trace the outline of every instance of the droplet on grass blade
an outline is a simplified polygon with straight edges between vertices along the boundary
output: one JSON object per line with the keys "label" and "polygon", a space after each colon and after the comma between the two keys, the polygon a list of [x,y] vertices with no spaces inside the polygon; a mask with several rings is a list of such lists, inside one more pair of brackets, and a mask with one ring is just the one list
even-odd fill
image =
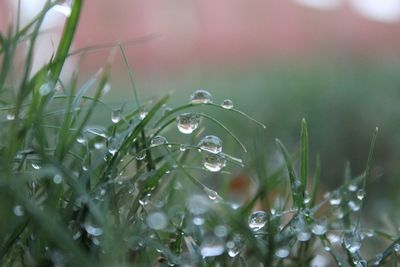
{"label": "droplet on grass blade", "polygon": [[212,172],[218,172],[223,168],[225,167],[226,163],[226,159],[221,156],[215,154],[207,153],[203,158],[202,162],[204,167],[208,170]]}
{"label": "droplet on grass blade", "polygon": [[232,100],[228,99],[225,99],[221,104],[221,106],[225,109],[232,109],[234,106]]}
{"label": "droplet on grass blade", "polygon": [[212,96],[208,91],[204,90],[197,90],[191,95],[190,99],[190,103],[195,104],[213,103],[212,102]]}
{"label": "droplet on grass blade", "polygon": [[164,229],[167,225],[167,219],[165,214],[161,212],[154,212],[149,214],[146,220],[148,226],[153,229],[155,230],[159,230]]}
{"label": "droplet on grass blade", "polygon": [[16,205],[15,207],[14,205],[13,212],[16,216],[20,217],[24,215],[24,208],[20,205]]}
{"label": "droplet on grass blade", "polygon": [[190,134],[195,130],[196,130],[198,126],[200,121],[200,117],[198,114],[194,113],[183,113],[176,118],[178,130],[182,133],[186,134]]}
{"label": "droplet on grass blade", "polygon": [[290,252],[289,248],[287,247],[280,247],[282,248],[278,248],[275,252],[275,255],[279,258],[285,258],[289,256]]}
{"label": "droplet on grass blade", "polygon": [[151,140],[150,145],[150,147],[155,147],[161,145],[167,144],[168,143],[166,138],[162,136],[156,136]]}
{"label": "droplet on grass blade", "polygon": [[260,230],[261,229],[266,225],[267,221],[268,218],[266,213],[263,211],[255,211],[250,215],[248,220],[248,224],[251,230],[256,231]]}
{"label": "droplet on grass blade", "polygon": [[116,109],[118,110],[113,110],[111,114],[111,120],[114,124],[118,123],[121,119],[122,118],[121,115],[121,109]]}
{"label": "droplet on grass blade", "polygon": [[363,200],[363,199],[365,195],[365,193],[363,189],[359,189],[356,194],[356,195],[359,200]]}
{"label": "droplet on grass blade", "polygon": [[216,136],[212,135],[208,135],[210,136],[206,136],[199,142],[198,147],[199,147],[203,150],[211,153],[216,154],[220,153],[222,150],[222,142],[220,138]]}

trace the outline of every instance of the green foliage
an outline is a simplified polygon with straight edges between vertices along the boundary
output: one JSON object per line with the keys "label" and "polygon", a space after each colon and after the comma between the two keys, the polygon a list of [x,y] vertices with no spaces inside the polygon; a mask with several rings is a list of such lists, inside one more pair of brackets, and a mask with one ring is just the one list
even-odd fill
{"label": "green foliage", "polygon": [[[396,233],[363,228],[360,215],[363,205],[367,179],[370,175],[372,157],[377,131],[374,133],[364,173],[353,177],[348,167],[343,185],[323,197],[319,194],[320,165],[318,156],[313,174],[309,170],[309,140],[306,120],[301,121],[299,169],[300,177],[296,173],[296,154],[291,155],[280,140],[276,141],[283,158],[276,169],[269,169],[266,163],[268,158],[262,138],[254,138],[255,152],[245,166],[240,158],[227,153],[216,136],[208,145],[197,142],[207,129],[198,125],[208,120],[224,131],[227,139],[231,140],[246,153],[245,144],[221,121],[206,112],[212,109],[241,116],[265,128],[263,124],[234,108],[221,106],[208,101],[196,101],[170,109],[165,109],[171,95],[141,103],[134,83],[133,74],[122,43],[117,45],[126,65],[133,93],[134,108],[115,109],[100,99],[109,85],[111,63],[107,64],[80,87],[77,72],[73,75],[67,89],[59,77],[65,61],[72,53],[70,48],[78,23],[83,0],[74,0],[55,56],[39,72],[31,73],[33,52],[45,14],[57,3],[49,0],[35,19],[21,30],[19,25],[0,35],[0,54],[2,61],[0,73],[1,114],[0,145],[0,266],[9,266],[219,266],[307,266],[318,258],[342,266],[364,266],[368,264],[396,266],[400,243]],[[251,190],[240,204],[231,199],[230,181],[235,175],[230,172],[236,165],[246,177]],[[177,142],[170,142],[162,135],[173,131],[171,125],[179,122],[180,112],[187,112],[192,125],[184,125],[194,132],[186,143],[181,133]],[[28,51],[22,73],[18,81],[13,80],[15,54],[21,43],[28,43]],[[101,111],[100,106],[106,108],[113,122],[93,126],[93,114]],[[369,240],[382,242],[383,252],[369,252]],[[208,179],[219,180],[208,187]],[[239,185],[241,190],[247,190],[246,185]],[[227,176],[228,182],[220,184]]]}

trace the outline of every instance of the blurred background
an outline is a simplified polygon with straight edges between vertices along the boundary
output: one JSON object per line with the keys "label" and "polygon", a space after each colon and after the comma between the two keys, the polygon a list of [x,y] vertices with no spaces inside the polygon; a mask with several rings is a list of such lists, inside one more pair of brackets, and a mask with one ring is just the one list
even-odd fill
{"label": "blurred background", "polygon": [[[150,1],[136,0],[97,0],[85,2],[81,21],[74,43],[75,49],[93,45],[130,41],[126,49],[131,64],[134,68],[139,97],[144,100],[175,90],[171,106],[186,103],[194,89],[203,88],[213,93],[215,103],[219,103],[226,98],[231,98],[237,107],[268,125],[267,131],[260,131],[249,122],[228,115],[222,119],[250,148],[261,134],[268,159],[272,163],[276,154],[274,139],[278,136],[294,153],[298,150],[300,122],[303,117],[308,120],[311,150],[310,158],[313,163],[316,153],[320,154],[322,162],[322,190],[330,190],[341,183],[346,161],[350,161],[354,175],[363,172],[373,131],[377,125],[380,129],[377,143],[372,176],[368,183],[366,201],[377,222],[384,211],[390,209],[391,215],[399,217],[399,212],[391,208],[399,202],[400,153],[400,0],[259,0],[251,1],[229,0]],[[68,9],[59,8],[47,16],[35,60],[36,69],[49,59],[57,43]],[[101,49],[86,54],[83,58],[73,57],[63,71],[66,78],[81,61],[82,81],[97,71],[110,55],[110,49]],[[132,97],[127,75],[121,56],[116,53],[113,66],[112,90],[106,99],[113,103]],[[0,1],[0,30],[5,33],[10,22],[15,20],[18,0]],[[21,20],[24,25],[43,7],[44,0],[21,0]]]}

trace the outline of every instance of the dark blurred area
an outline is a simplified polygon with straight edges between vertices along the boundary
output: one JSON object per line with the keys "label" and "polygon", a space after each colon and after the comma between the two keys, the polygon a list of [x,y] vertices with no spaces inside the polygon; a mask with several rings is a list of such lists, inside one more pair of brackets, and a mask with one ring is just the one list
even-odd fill
{"label": "dark blurred area", "polygon": [[[86,1],[79,29],[74,44],[75,49],[91,45],[125,42],[131,43],[126,48],[131,63],[134,69],[139,96],[142,100],[176,90],[171,105],[186,103],[191,92],[199,88],[205,88],[213,94],[217,104],[226,98],[232,99],[235,106],[267,124],[265,152],[272,157],[276,152],[273,140],[278,136],[294,153],[298,148],[300,122],[303,117],[308,120],[312,163],[317,153],[321,154],[323,187],[329,190],[341,183],[346,161],[350,161],[354,175],[360,174],[365,166],[372,133],[377,125],[380,129],[374,159],[372,176],[368,183],[368,193],[367,202],[372,209],[371,214],[379,215],[389,206],[398,203],[400,144],[400,74],[400,0],[295,0],[243,1],[235,0],[213,1],[167,1],[98,0]],[[43,34],[36,60],[37,67],[44,63],[51,54],[65,18],[62,14],[55,12],[45,22]],[[116,53],[113,66],[112,91],[107,97],[109,101],[117,101],[131,96],[127,74],[120,55]],[[260,131],[244,120],[239,120],[234,116],[225,116],[226,124],[251,147]],[[83,78],[93,74],[103,65],[111,53],[111,49],[101,49],[86,54],[81,62]],[[0,2],[0,27],[3,33],[7,28],[7,24],[15,18],[16,0]],[[22,22],[26,23],[39,11],[44,1],[22,0],[21,5]],[[65,77],[70,76],[80,57],[73,57],[64,71]]]}

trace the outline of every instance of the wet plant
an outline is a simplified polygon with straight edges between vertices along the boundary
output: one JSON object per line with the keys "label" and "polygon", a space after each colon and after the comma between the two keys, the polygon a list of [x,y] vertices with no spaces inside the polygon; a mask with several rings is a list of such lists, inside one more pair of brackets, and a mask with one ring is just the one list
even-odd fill
{"label": "wet plant", "polygon": [[[222,114],[229,113],[246,118],[248,124],[255,123],[264,131],[265,126],[236,108],[229,98],[216,103],[211,93],[203,89],[194,91],[187,104],[175,107],[167,107],[170,94],[145,101],[140,99],[134,81],[133,71],[125,52],[125,42],[113,45],[123,58],[132,91],[131,98],[114,107],[101,98],[111,89],[110,70],[112,66],[111,60],[83,84],[78,83],[79,71],[75,72],[67,84],[59,78],[67,57],[100,48],[95,47],[73,51],[70,48],[78,23],[83,0],[69,2],[47,1],[43,9],[32,22],[21,28],[18,22],[5,33],[0,33],[0,55],[2,62],[0,73],[0,120],[0,266],[311,266],[360,266],[381,265],[396,266],[400,245],[397,233],[365,228],[360,215],[363,210],[367,181],[371,176],[372,155],[378,129],[374,132],[365,170],[359,175],[353,176],[348,165],[345,172],[343,185],[323,196],[319,193],[320,165],[317,157],[313,174],[309,170],[309,143],[306,121],[301,121],[300,153],[290,154],[280,140],[275,141],[284,161],[274,170],[266,169],[267,155],[261,142],[254,140],[256,147],[254,154],[245,163],[241,158],[248,150],[243,142],[219,119],[208,113],[212,108]],[[48,63],[36,72],[32,72],[33,53],[44,17],[53,8],[61,9],[67,18],[59,46]],[[251,193],[242,201],[234,202],[230,197],[229,184],[221,184],[222,175],[235,180],[233,170],[235,166],[254,180]],[[379,239],[387,247],[372,255],[364,251],[364,247]],[[28,46],[22,69],[16,69],[16,54],[20,46]],[[219,136],[209,133],[206,122],[215,124],[225,135]],[[223,144],[230,139],[238,149],[229,149]],[[99,113],[104,119],[99,123],[92,118]],[[206,183],[207,178],[215,180],[215,183]],[[238,189],[245,190],[245,186],[240,184]]]}

